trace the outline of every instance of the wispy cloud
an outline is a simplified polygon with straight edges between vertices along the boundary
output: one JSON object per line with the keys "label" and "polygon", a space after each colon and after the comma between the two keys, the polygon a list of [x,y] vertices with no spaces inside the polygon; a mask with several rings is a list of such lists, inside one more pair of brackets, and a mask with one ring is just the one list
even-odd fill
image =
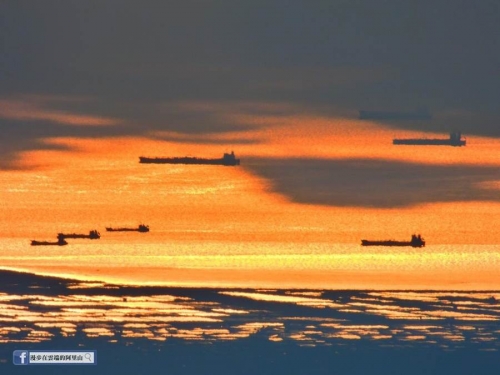
{"label": "wispy cloud", "polygon": [[42,121],[46,121],[58,124],[67,125],[90,126],[106,126],[115,125],[119,123],[118,119],[74,113],[67,110],[59,110],[50,108],[48,104],[49,100],[42,100],[38,97],[28,97],[24,99],[4,99],[0,100],[0,118],[15,120]]}

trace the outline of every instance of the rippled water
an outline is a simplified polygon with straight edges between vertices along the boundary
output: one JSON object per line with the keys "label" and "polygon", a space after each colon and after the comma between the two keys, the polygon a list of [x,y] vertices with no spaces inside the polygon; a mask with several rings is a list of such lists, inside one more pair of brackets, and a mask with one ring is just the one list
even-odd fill
{"label": "rippled water", "polygon": [[[360,342],[397,347],[432,345],[450,349],[471,348],[499,351],[500,294],[488,292],[344,291],[302,290],[236,290],[149,288],[137,288],[99,283],[60,282],[24,276],[10,277],[11,283],[5,283],[0,294],[0,343],[38,343],[77,337],[106,340],[110,344],[142,339],[158,342],[170,340],[213,342],[261,337],[273,342],[293,342],[299,345],[318,346],[346,344]],[[22,293],[12,293],[16,289]]]}

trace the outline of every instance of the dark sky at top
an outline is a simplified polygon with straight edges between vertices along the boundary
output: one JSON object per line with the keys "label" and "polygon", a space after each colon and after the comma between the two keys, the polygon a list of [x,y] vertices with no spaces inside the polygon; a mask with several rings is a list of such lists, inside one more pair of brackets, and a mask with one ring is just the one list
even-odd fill
{"label": "dark sky at top", "polygon": [[232,101],[287,102],[305,110],[330,115],[355,115],[359,108],[409,110],[422,106],[428,107],[438,120],[428,123],[392,123],[393,127],[409,127],[425,131],[448,131],[451,122],[466,134],[500,136],[500,3],[495,0],[466,1],[350,0],[306,1],[152,0],[139,2],[126,0],[86,1],[64,0],[28,1],[8,0],[0,3],[0,99],[9,100],[36,96],[52,98],[42,102],[45,108],[120,119],[122,126],[94,127],[66,126],[46,120],[0,118],[4,158],[15,157],[17,151],[41,147],[38,138],[45,136],[72,135],[89,137],[144,133],[152,129],[174,130],[191,134],[231,130],[235,126],[210,119],[210,114],[196,115],[169,109],[168,104],[183,101]]}

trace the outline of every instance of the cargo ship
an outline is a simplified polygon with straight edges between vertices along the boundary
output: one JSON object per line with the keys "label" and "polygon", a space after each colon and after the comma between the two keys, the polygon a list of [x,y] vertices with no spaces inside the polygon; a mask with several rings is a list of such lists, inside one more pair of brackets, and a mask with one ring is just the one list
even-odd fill
{"label": "cargo ship", "polygon": [[31,246],[63,246],[68,244],[68,242],[63,239],[65,238],[59,238],[59,240],[57,241],[42,241],[32,240],[31,242]]}
{"label": "cargo ship", "polygon": [[361,243],[362,246],[402,246],[421,247],[425,247],[425,241],[420,234],[416,235],[415,234],[411,236],[411,241],[400,241],[390,240],[378,241],[362,240]]}
{"label": "cargo ship", "polygon": [[461,132],[451,132],[449,139],[443,138],[445,139],[429,139],[425,138],[409,139],[393,139],[393,144],[396,145],[441,145],[458,147],[466,145],[466,140],[462,138]]}
{"label": "cargo ship", "polygon": [[395,111],[377,111],[359,110],[359,119],[368,120],[431,120],[432,116],[427,109],[421,108],[411,112]]}
{"label": "cargo ship", "polygon": [[71,238],[75,239],[78,238],[95,239],[99,239],[100,237],[100,233],[96,230],[91,230],[88,235],[84,234],[79,234],[75,233],[69,234],[62,233],[58,233],[58,239],[62,239]]}
{"label": "cargo ship", "polygon": [[106,227],[106,230],[109,231],[114,231],[121,232],[132,231],[143,232],[141,233],[149,232],[149,226],[142,224],[141,224],[136,228],[132,228],[122,227],[118,228]]}
{"label": "cargo ship", "polygon": [[201,158],[195,157],[158,157],[154,158],[144,157],[139,157],[139,163],[154,164],[184,164],[207,165],[216,165],[231,166],[235,166],[240,164],[240,159],[236,159],[234,152],[229,153],[224,153],[222,158],[212,159]]}

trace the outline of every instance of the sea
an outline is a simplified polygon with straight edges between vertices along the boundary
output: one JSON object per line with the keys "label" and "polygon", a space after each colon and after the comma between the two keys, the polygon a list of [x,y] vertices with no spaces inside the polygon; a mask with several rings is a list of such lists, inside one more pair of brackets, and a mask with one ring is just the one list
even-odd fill
{"label": "sea", "polygon": [[[394,373],[417,374],[427,373],[482,374],[496,374],[500,363],[499,346],[500,293],[488,291],[420,291],[220,288],[133,286],[63,279],[2,270],[0,274],[0,369],[7,374],[39,373],[44,374],[150,374],[154,373],[189,374],[237,373],[242,374],[365,374]],[[52,355],[54,351],[66,353],[93,353],[92,363],[64,364],[54,361],[49,364],[37,364],[37,356]],[[19,352],[29,353],[30,365],[13,365]]]}
{"label": "sea", "polygon": [[[498,141],[487,138],[468,138],[466,147],[428,148],[419,153],[414,147],[392,147],[393,130],[377,123],[296,115],[286,126],[267,126],[221,135],[225,144],[232,144],[241,166],[140,165],[138,156],[178,156],[219,157],[230,150],[216,137],[203,142],[180,139],[178,134],[93,139],[47,138],[45,148],[21,153],[12,168],[1,170],[0,268],[0,373],[11,374],[37,373],[48,374],[278,374],[497,374],[500,367],[498,340],[500,332],[500,221]],[[16,352],[59,350],[82,351],[94,354],[98,364],[15,366]],[[412,234],[422,234],[426,247],[363,247],[360,240],[409,240]],[[56,241],[58,233],[86,234],[97,229],[100,239],[68,239],[67,246],[30,246],[31,240]],[[105,227],[133,227],[148,224],[151,232],[108,232]],[[403,131],[398,136],[418,137],[417,132]],[[277,119],[261,118],[264,125]]]}

